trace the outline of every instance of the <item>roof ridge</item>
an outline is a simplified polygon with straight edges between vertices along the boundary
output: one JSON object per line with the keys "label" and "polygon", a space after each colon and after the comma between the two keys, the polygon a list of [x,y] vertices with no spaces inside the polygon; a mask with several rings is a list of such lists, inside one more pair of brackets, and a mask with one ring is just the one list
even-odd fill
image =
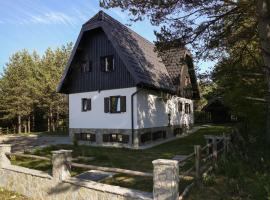
{"label": "roof ridge", "polygon": [[103,21],[104,17],[108,19],[109,20],[113,20],[111,21],[115,22],[124,28],[128,29],[131,32],[142,39],[146,42],[154,47],[155,46],[153,42],[150,41],[133,30],[116,19],[112,17],[108,14],[102,10],[101,9],[98,13],[91,18],[85,23],[83,25],[87,24],[89,22],[93,19],[99,16],[103,16],[101,17]]}

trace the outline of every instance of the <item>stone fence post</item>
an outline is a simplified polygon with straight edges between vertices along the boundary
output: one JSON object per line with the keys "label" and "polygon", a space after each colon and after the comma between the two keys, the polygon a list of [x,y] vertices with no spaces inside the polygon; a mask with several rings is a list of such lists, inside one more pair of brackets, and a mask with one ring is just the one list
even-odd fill
{"label": "stone fence post", "polygon": [[60,182],[69,178],[70,178],[70,173],[71,165],[70,165],[72,157],[72,150],[59,150],[57,151],[52,151],[52,163],[53,167],[52,171],[53,179],[58,182]]}
{"label": "stone fence post", "polygon": [[11,162],[10,161],[6,155],[6,153],[10,153],[11,151],[11,144],[0,144],[0,167],[3,167],[11,165]]}
{"label": "stone fence post", "polygon": [[174,160],[159,159],[152,162],[154,168],[153,173],[153,194],[154,200],[178,200],[179,198],[179,165],[178,161]]}

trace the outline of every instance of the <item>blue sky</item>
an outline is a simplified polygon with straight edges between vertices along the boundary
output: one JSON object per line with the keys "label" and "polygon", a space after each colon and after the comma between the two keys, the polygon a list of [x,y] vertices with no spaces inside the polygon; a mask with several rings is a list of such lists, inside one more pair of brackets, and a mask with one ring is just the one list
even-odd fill
{"label": "blue sky", "polygon": [[[54,48],[70,42],[76,43],[75,42],[80,30],[82,24],[99,11],[100,9],[98,0],[18,0],[0,0],[0,72],[2,72],[5,64],[13,53],[19,50],[26,49],[30,51],[36,50],[41,54],[49,47]],[[131,24],[130,28],[149,40],[154,42],[155,38],[153,31],[158,27],[153,27],[147,19],[141,22],[131,23],[129,20],[128,13],[124,13],[119,9],[113,9],[104,11],[124,24]],[[215,64],[212,62],[201,62],[197,64],[201,71],[205,71]]]}

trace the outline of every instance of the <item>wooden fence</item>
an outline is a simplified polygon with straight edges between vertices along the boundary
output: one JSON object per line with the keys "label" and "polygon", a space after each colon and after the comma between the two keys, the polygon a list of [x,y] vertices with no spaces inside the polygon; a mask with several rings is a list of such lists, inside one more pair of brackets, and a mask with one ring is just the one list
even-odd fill
{"label": "wooden fence", "polygon": [[0,135],[3,134],[1,135],[11,134],[15,134],[16,133],[16,129],[14,128],[7,128],[9,127],[5,128],[0,127]]}
{"label": "wooden fence", "polygon": [[179,200],[182,200],[188,193],[193,186],[196,185],[200,184],[202,177],[203,174],[207,174],[211,171],[216,167],[218,158],[219,158],[222,152],[224,155],[229,152],[231,137],[224,134],[222,135],[224,136],[206,135],[205,136],[206,141],[206,145],[202,147],[199,145],[195,145],[194,148],[194,152],[190,154],[184,159],[178,163],[182,165],[180,166],[184,166],[183,163],[189,161],[193,161],[194,165],[179,176],[181,177],[190,176],[194,178],[194,181],[184,189],[184,191],[180,195]]}
{"label": "wooden fence", "polygon": [[[230,141],[230,137],[225,135],[221,136],[205,135],[206,145],[202,147],[199,145],[194,145],[194,152],[186,156],[178,162],[179,172],[179,180],[187,178],[192,179],[192,183],[188,185],[180,195],[178,200],[182,200],[188,193],[192,187],[200,183],[203,174],[208,174],[216,165],[219,156],[222,153],[226,154],[229,150]],[[155,177],[154,173],[143,172],[131,170],[117,168],[96,166],[94,165],[89,165],[72,162],[74,159],[70,158],[68,164],[69,168],[73,167],[92,170],[98,170],[108,172],[121,173],[134,176]],[[8,156],[14,156],[49,161],[53,160],[51,158],[33,155],[24,154],[20,153],[11,153],[9,152],[4,154]],[[65,151],[64,149],[59,151]],[[155,165],[154,170],[155,172]]]}

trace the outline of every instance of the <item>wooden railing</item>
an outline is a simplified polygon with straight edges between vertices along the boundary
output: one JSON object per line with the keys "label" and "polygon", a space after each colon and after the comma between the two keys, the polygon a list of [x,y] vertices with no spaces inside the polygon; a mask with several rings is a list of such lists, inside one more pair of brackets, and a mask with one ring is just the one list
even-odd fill
{"label": "wooden railing", "polygon": [[71,166],[79,168],[94,170],[97,170],[109,172],[122,173],[124,174],[138,176],[153,177],[153,174],[151,173],[136,171],[124,169],[116,168],[107,167],[103,167],[92,165],[88,165],[76,163],[72,162],[71,165]]}
{"label": "wooden railing", "polygon": [[[179,200],[181,200],[187,195],[191,188],[200,182],[202,177],[202,174],[207,174],[211,172],[216,166],[217,160],[221,153],[224,153],[224,155],[229,151],[230,139],[231,141],[230,136],[222,135],[224,136],[215,136],[209,135],[204,137],[207,141],[206,145],[202,147],[199,145],[195,145],[194,148],[194,152],[190,154],[184,159],[179,162],[179,164],[180,164],[189,160],[193,160],[193,166],[184,172],[180,173],[180,177],[190,176],[194,178],[194,181],[186,187],[182,193],[179,198]],[[209,141],[212,140],[211,142]]]}
{"label": "wooden railing", "polygon": [[[97,166],[93,165],[89,165],[72,162],[71,161],[70,166],[73,167],[86,169],[93,170],[98,170],[108,172],[120,173],[130,175],[136,176],[153,177],[153,174],[151,173],[137,171],[124,169],[119,168],[105,167]],[[33,159],[37,159],[47,161],[51,161],[51,158],[39,156],[27,154],[19,153],[6,153],[7,156],[11,157],[11,156],[27,158]],[[76,160],[78,159],[72,158],[72,160]]]}

